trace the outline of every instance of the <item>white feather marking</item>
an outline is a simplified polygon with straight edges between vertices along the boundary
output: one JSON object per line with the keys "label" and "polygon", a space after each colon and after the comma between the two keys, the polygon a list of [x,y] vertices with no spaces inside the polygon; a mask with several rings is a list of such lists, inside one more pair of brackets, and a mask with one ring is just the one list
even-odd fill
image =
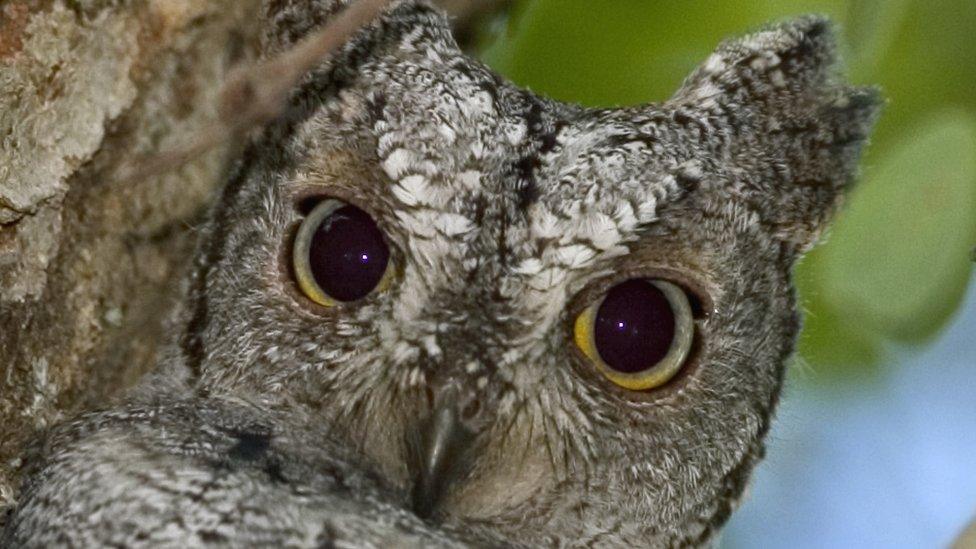
{"label": "white feather marking", "polygon": [[457,135],[454,129],[450,125],[446,124],[442,124],[438,126],[438,133],[443,136],[445,141],[447,145],[452,145],[455,143]]}
{"label": "white feather marking", "polygon": [[484,144],[481,140],[477,140],[472,142],[470,146],[471,152],[475,160],[482,160],[485,155],[485,151]]}
{"label": "white feather marking", "polygon": [[724,57],[717,53],[711,55],[706,61],[703,67],[704,71],[708,73],[715,74],[725,70],[726,64]]}
{"label": "white feather marking", "polygon": [[623,239],[613,219],[609,216],[599,212],[595,212],[578,221],[578,229],[575,234],[576,238],[588,241],[598,250],[607,250],[616,245]]}
{"label": "white feather marking", "polygon": [[423,338],[422,342],[426,351],[430,356],[435,358],[440,356],[442,353],[441,349],[437,343],[437,339],[435,335],[428,335]]}
{"label": "white feather marking", "polygon": [[721,90],[711,82],[709,81],[695,89],[694,96],[694,100],[699,102],[698,108],[708,109],[716,105],[715,98],[722,94]]}
{"label": "white feather marking", "polygon": [[462,215],[447,213],[443,213],[435,217],[434,223],[438,231],[449,237],[453,237],[468,233],[474,229],[472,221]]}
{"label": "white feather marking", "polygon": [[522,123],[517,124],[507,124],[503,127],[503,131],[508,142],[512,145],[517,145],[521,143],[525,140],[527,133],[527,126]]}
{"label": "white feather marking", "polygon": [[385,172],[391,179],[398,180],[412,170],[420,163],[414,152],[404,148],[400,148],[393,151],[383,162],[383,167]]}
{"label": "white feather marking", "polygon": [[542,270],[543,266],[542,262],[536,258],[529,258],[522,261],[515,269],[516,273],[524,275],[536,275]]}
{"label": "white feather marking", "polygon": [[531,212],[532,222],[530,232],[531,237],[535,239],[554,239],[561,235],[562,230],[558,219],[551,211],[540,204],[534,205]]}
{"label": "white feather marking", "polygon": [[433,238],[437,233],[430,222],[431,212],[412,212],[400,210],[394,213],[396,216],[410,233],[426,238]]}
{"label": "white feather marking", "polygon": [[466,188],[472,190],[479,190],[482,186],[482,172],[477,170],[468,170],[459,174],[458,179],[464,186]]}
{"label": "white feather marking", "polygon": [[653,196],[649,196],[639,204],[638,209],[637,216],[640,224],[645,224],[650,223],[656,220],[657,216],[656,212],[657,208],[657,201]]}
{"label": "white feather marking", "polygon": [[569,268],[574,269],[582,267],[591,264],[596,254],[595,250],[587,246],[579,244],[564,246],[557,249],[556,254],[556,258],[559,263]]}
{"label": "white feather marking", "polygon": [[566,280],[567,274],[565,269],[555,267],[551,267],[544,270],[537,275],[531,278],[528,283],[530,287],[536,290],[543,291],[550,289]]}
{"label": "white feather marking", "polygon": [[412,175],[401,178],[394,190],[398,197],[402,195],[410,198],[412,203],[405,201],[403,202],[410,205],[418,204],[431,205],[429,206],[437,205],[439,201],[436,196],[436,192],[432,188],[428,179],[422,175]]}
{"label": "white feather marking", "polygon": [[487,92],[479,91],[468,96],[466,101],[460,102],[459,105],[463,115],[469,118],[479,118],[494,113],[491,96]]}
{"label": "white feather marking", "polygon": [[419,350],[404,341],[398,341],[393,350],[392,357],[395,364],[403,364],[416,359],[419,354]]}

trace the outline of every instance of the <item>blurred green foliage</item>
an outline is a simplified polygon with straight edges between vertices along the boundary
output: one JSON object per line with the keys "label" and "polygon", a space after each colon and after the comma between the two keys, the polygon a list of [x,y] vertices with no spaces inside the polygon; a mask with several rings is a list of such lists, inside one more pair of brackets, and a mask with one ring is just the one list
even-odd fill
{"label": "blurred green foliage", "polygon": [[807,317],[800,354],[814,365],[813,376],[818,379],[869,373],[886,357],[887,342],[922,342],[932,337],[950,318],[959,305],[973,270],[971,251],[976,244],[976,2],[969,0],[752,0],[715,1],[685,0],[518,0],[506,26],[487,32],[482,54],[485,61],[521,85],[555,98],[595,106],[627,105],[665,100],[724,37],[742,34],[767,22],[805,13],[825,13],[840,25],[841,47],[849,79],[855,83],[880,85],[888,102],[863,161],[862,179],[837,219],[827,242],[805,258],[796,273]]}

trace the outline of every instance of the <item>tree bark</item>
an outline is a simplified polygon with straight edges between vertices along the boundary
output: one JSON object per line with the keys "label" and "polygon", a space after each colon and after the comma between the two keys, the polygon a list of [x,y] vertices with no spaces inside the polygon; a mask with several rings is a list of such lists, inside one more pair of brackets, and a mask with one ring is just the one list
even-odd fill
{"label": "tree bark", "polygon": [[102,404],[138,379],[152,364],[163,337],[163,322],[176,300],[178,282],[193,248],[193,227],[199,222],[233,152],[240,143],[226,143],[172,173],[133,182],[118,177],[125,162],[187,142],[216,118],[216,95],[229,67],[252,57],[258,42],[259,0],[5,0],[0,3],[0,510],[14,501],[20,450],[36,431],[80,409]]}

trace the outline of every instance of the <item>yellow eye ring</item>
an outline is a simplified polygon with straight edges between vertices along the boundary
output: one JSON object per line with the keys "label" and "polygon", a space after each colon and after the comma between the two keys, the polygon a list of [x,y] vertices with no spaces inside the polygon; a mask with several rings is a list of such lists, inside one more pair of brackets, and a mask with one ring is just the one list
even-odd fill
{"label": "yellow eye ring", "polygon": [[[670,381],[681,369],[690,353],[694,335],[694,320],[692,310],[687,296],[681,288],[667,281],[635,279],[616,286],[579,314],[574,323],[574,339],[577,346],[603,376],[620,387],[634,391],[644,391],[658,387]],[[642,306],[654,306],[658,309],[653,312],[659,315],[666,314],[662,304],[666,303],[667,313],[673,316],[673,333],[669,342],[657,343],[661,350],[656,354],[649,354],[647,367],[614,368],[601,354],[597,339],[597,326],[602,307],[608,298],[614,300],[629,299],[625,306],[632,309],[640,310]],[[634,294],[632,289],[636,283],[651,287],[660,297],[657,302],[641,303],[641,293]],[[614,345],[620,347],[622,339],[600,342],[605,349],[621,351],[628,356],[641,355],[639,335],[630,338],[638,338],[633,349],[612,349]],[[618,290],[626,286],[631,294],[621,294]],[[645,308],[644,313],[645,318],[652,312]],[[620,321],[619,325],[622,329],[628,322]],[[613,312],[603,311],[612,317]],[[641,333],[641,329],[629,333]],[[646,334],[648,330],[644,329],[642,333]]]}
{"label": "yellow eye ring", "polygon": [[381,292],[389,287],[395,275],[395,268],[383,235],[372,218],[362,210],[338,200],[326,199],[317,205],[303,221],[297,232],[292,249],[292,267],[297,284],[302,293],[317,304],[328,307],[337,306],[344,302],[356,301],[374,293]]}

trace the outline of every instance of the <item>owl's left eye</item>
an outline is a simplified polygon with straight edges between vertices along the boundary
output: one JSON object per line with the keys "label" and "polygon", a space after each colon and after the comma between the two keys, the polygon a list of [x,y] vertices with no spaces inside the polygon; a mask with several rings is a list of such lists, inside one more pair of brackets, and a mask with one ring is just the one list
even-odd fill
{"label": "owl's left eye", "polygon": [[609,289],[603,298],[592,304],[577,317],[574,327],[574,336],[577,346],[605,377],[620,387],[636,391],[648,390],[662,385],[671,379],[680,371],[690,352],[694,333],[693,313],[687,294],[679,287],[669,281],[654,279],[631,279]]}
{"label": "owl's left eye", "polygon": [[357,301],[387,286],[393,273],[390,251],[383,234],[373,219],[361,209],[334,199],[327,199],[318,204],[302,222],[295,239],[292,256],[294,273],[300,288],[305,295],[316,303],[326,306],[334,306],[342,302]]}

